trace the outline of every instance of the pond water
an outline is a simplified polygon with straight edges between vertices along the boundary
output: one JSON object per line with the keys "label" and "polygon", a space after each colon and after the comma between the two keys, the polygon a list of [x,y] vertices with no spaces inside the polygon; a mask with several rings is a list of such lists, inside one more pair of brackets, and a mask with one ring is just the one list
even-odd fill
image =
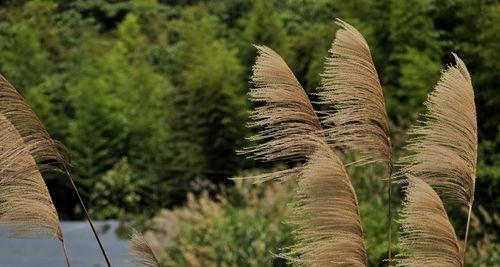
{"label": "pond water", "polygon": [[[60,244],[57,240],[49,239],[16,239],[8,237],[8,230],[0,228],[0,267],[67,267]],[[103,258],[89,226],[87,222],[61,222],[66,245],[72,261],[72,267],[102,267],[107,266]],[[119,224],[117,221],[108,221],[104,222],[94,222],[95,225],[112,266],[117,267],[127,266],[127,257],[128,251],[127,240],[120,239],[116,236],[115,232]]]}

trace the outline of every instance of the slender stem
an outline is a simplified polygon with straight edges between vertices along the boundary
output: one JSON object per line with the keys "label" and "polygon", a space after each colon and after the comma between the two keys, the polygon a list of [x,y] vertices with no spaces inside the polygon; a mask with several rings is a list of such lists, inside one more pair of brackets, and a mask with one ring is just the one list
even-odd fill
{"label": "slender stem", "polygon": [[66,261],[68,267],[71,267],[71,263],[68,252],[67,251],[64,241],[65,240],[61,240],[62,247],[64,252],[64,254]]}
{"label": "slender stem", "polygon": [[392,174],[393,168],[392,163],[389,163],[388,168],[389,168],[388,175],[388,220],[387,224],[388,232],[388,266],[391,266],[392,250]]}
{"label": "slender stem", "polygon": [[71,182],[73,188],[78,198],[87,220],[89,223],[91,227],[93,233],[104,257],[108,267],[111,267],[110,262],[108,258],[101,242],[95,229],[91,219],[86,208],[77,188],[75,183],[65,165],[64,167],[65,171],[68,177]]}
{"label": "slender stem", "polygon": [[465,265],[465,259],[467,243],[469,231],[471,215],[472,211],[472,202],[473,204],[472,200],[469,204],[468,216],[467,220],[466,229],[464,240],[463,250],[462,261],[463,261],[462,264]]}

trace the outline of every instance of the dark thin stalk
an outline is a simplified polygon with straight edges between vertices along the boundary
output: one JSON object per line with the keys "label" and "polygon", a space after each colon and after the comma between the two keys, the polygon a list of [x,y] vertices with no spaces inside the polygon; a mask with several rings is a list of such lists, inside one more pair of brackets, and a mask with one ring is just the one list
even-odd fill
{"label": "dark thin stalk", "polygon": [[61,240],[61,242],[64,254],[66,261],[68,267],[71,267],[71,263],[68,252],[67,251],[65,244],[63,240]]}
{"label": "dark thin stalk", "polygon": [[110,262],[108,258],[101,242],[95,229],[91,219],[86,208],[77,188],[66,166],[64,166],[65,171],[78,198],[87,220],[89,223],[91,227],[93,233],[104,257],[108,267],[111,267]]}
{"label": "dark thin stalk", "polygon": [[388,166],[389,171],[388,180],[388,220],[387,224],[388,232],[388,266],[391,266],[392,250],[392,176],[393,168],[392,163],[389,163]]}
{"label": "dark thin stalk", "polygon": [[462,257],[463,265],[465,264],[465,260],[466,250],[468,238],[470,223],[471,216],[472,210],[472,205],[473,201],[472,200],[469,204],[468,215],[466,227],[465,237],[464,238],[463,253]]}

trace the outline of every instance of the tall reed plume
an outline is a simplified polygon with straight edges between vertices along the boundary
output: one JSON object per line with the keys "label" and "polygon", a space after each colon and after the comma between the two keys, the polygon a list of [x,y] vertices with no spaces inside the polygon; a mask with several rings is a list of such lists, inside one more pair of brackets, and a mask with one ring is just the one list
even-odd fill
{"label": "tall reed plume", "polygon": [[406,148],[411,154],[401,160],[404,165],[401,173],[406,176],[411,175],[422,179],[434,188],[444,201],[466,205],[469,210],[464,240],[463,255],[466,249],[471,212],[474,199],[477,157],[477,144],[478,140],[476,114],[473,89],[470,76],[465,65],[462,60],[453,54],[457,64],[449,67],[442,75],[434,90],[429,96],[425,104],[428,110],[423,121],[410,132],[410,139]]}
{"label": "tall reed plume", "polygon": [[[0,74],[0,113],[4,115],[15,127],[27,145],[30,146],[32,156],[34,157],[37,163],[50,163],[51,165],[60,164],[59,167],[63,168],[69,164],[66,153],[65,147],[52,139],[39,119],[15,88]],[[29,145],[33,143],[37,145]]]}
{"label": "tall reed plume", "polygon": [[252,81],[255,86],[248,95],[252,101],[264,103],[251,113],[252,122],[250,126],[258,127],[260,132],[250,139],[260,143],[243,151],[255,159],[264,161],[283,160],[307,161],[307,165],[257,176],[262,180],[280,180],[294,178],[298,180],[298,192],[299,204],[294,210],[292,221],[300,227],[297,231],[299,242],[282,255],[295,264],[309,266],[341,266],[345,265],[366,266],[367,260],[358,208],[357,198],[340,159],[326,142],[321,123],[306,93],[282,58],[268,47],[256,46],[259,52],[254,69]]}
{"label": "tall reed plume", "polygon": [[324,130],[328,143],[337,148],[358,151],[363,156],[359,163],[386,162],[388,169],[388,258],[390,264],[391,252],[392,192],[391,188],[392,164],[392,152],[389,128],[389,122],[386,109],[383,92],[371,55],[368,45],[362,35],[352,26],[338,19],[336,24],[340,27],[329,51],[330,55],[327,59],[325,70],[322,76],[322,90],[318,94],[321,104],[333,106],[332,110],[324,112],[321,118],[322,123],[330,127]]}
{"label": "tall reed plume", "polygon": [[111,267],[109,261],[85,206],[74,181],[71,176],[68,169],[69,162],[66,149],[62,144],[52,139],[43,125],[37,116],[13,86],[0,74],[0,113],[11,122],[22,138],[24,142],[29,148],[30,152],[37,164],[42,164],[45,168],[49,167],[54,170],[60,170],[66,174],[80,202],[80,204],[91,227],[99,246],[108,266]]}
{"label": "tall reed plume", "polygon": [[[274,51],[264,46],[255,46],[259,52],[253,70],[252,81],[255,87],[249,93],[249,100],[264,104],[253,109],[250,118],[254,121],[248,125],[260,129],[256,135],[249,139],[261,143],[241,151],[241,153],[249,154],[251,158],[264,161],[285,160],[302,160],[313,151],[310,143],[304,141],[304,135],[311,135],[321,130],[321,125],[307,94],[283,59]],[[296,176],[300,171],[300,167],[269,173],[256,177],[261,181],[277,179],[281,180]]]}
{"label": "tall reed plume", "polygon": [[37,150],[43,150],[49,145],[43,142],[41,143],[32,142],[27,144],[13,125],[5,116],[0,113],[0,226],[6,226],[12,229],[12,236],[17,237],[29,238],[40,237],[52,237],[56,238],[61,242],[68,267],[71,264],[65,247],[63,235],[57,213],[46,185],[44,181],[40,170],[49,166],[45,165],[37,165],[30,151]]}
{"label": "tall reed plume", "polygon": [[363,239],[363,233],[356,194],[340,159],[335,153],[323,140],[315,138],[309,141],[316,147],[315,152],[309,157],[298,183],[297,195],[298,199],[298,205],[294,207],[292,223],[297,224],[299,228],[296,232],[299,243],[291,248],[290,252],[283,255],[291,260],[296,266],[367,266],[367,257]]}
{"label": "tall reed plume", "polygon": [[132,264],[136,267],[160,267],[160,264],[151,247],[142,235],[137,232],[134,232],[129,242],[129,246],[131,249],[131,253],[132,261],[131,259]]}
{"label": "tall reed plume", "polygon": [[400,233],[400,244],[401,251],[396,258],[397,266],[404,266],[425,267],[429,266],[440,267],[463,267],[463,259],[455,232],[449,220],[441,200],[437,193],[425,181],[409,175],[405,191],[406,195],[403,208],[400,214],[402,227]]}

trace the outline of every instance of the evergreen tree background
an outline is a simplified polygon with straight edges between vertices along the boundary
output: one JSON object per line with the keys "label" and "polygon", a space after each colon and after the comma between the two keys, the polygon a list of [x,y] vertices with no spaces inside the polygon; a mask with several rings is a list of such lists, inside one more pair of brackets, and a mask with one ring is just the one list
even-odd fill
{"label": "evergreen tree background", "polygon": [[[132,191],[134,197],[123,205],[126,211],[101,213],[103,219],[125,213],[153,213],[160,208],[182,204],[187,192],[195,190],[194,181],[207,179],[216,184],[229,182],[225,179],[251,167],[262,168],[268,165],[254,165],[233,152],[245,146],[245,137],[251,135],[245,127],[249,105],[246,101],[248,81],[255,54],[252,43],[267,45],[282,54],[309,93],[317,90],[324,60],[336,29],[332,19],[338,17],[356,26],[366,37],[370,45],[386,95],[397,147],[403,144],[405,130],[415,121],[427,94],[439,77],[439,72],[451,59],[449,51],[457,52],[470,68],[476,92],[480,137],[477,201],[489,210],[499,210],[500,154],[500,96],[499,92],[500,2],[488,0],[403,1],[393,0],[358,0],[354,1],[302,0],[271,1],[261,0],[182,1],[154,0],[114,1],[108,0],[78,1],[12,1],[0,3],[0,72],[12,82],[34,108],[53,136],[67,145],[71,152],[73,163],[72,172],[82,189],[84,197],[96,207],[102,207],[99,199],[109,192],[118,195]],[[81,215],[65,181],[55,174],[47,177],[56,204],[64,218],[77,218]],[[146,212],[134,205],[149,207]],[[123,186],[124,181],[133,187]]]}

